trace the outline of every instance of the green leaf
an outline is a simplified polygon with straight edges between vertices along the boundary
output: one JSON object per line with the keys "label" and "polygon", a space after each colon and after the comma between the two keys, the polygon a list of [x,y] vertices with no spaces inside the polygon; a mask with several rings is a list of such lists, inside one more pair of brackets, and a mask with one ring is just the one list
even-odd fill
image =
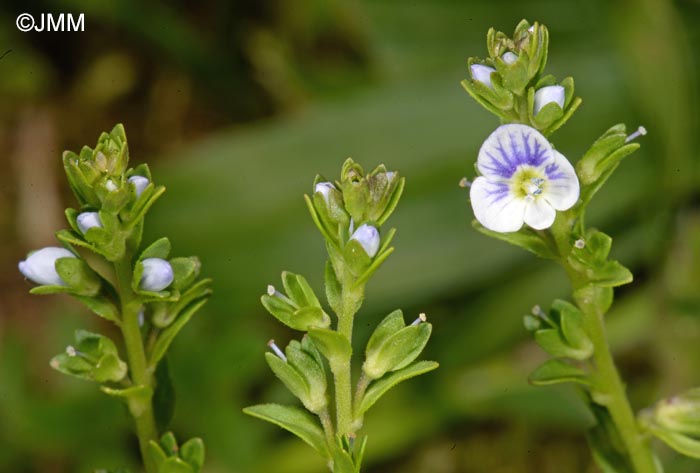
{"label": "green leaf", "polygon": [[551,246],[549,242],[537,231],[528,228],[524,228],[517,232],[503,233],[490,230],[484,227],[476,220],[471,223],[476,230],[486,235],[522,248],[533,253],[539,257],[553,259],[557,258],[557,250]]}
{"label": "green leaf", "polygon": [[652,428],[651,432],[670,447],[680,453],[691,458],[700,459],[700,440],[688,436],[681,433],[668,431],[664,429]]}
{"label": "green leaf", "polygon": [[267,421],[277,425],[297,436],[313,448],[326,459],[330,457],[326,445],[324,434],[317,420],[309,413],[299,408],[275,404],[263,404],[244,408],[243,412],[247,414]]}
{"label": "green leaf", "polygon": [[571,365],[559,359],[552,359],[545,362],[536,369],[530,376],[529,380],[533,385],[540,386],[569,382],[579,383],[585,385],[590,385],[591,383],[587,373],[581,369]]}
{"label": "green leaf", "polygon": [[124,399],[127,403],[129,410],[133,417],[137,418],[141,416],[146,409],[150,408],[150,404],[153,393],[153,390],[149,387],[138,385],[123,389],[114,389],[103,385],[100,389],[106,394]]}
{"label": "green leaf", "polygon": [[155,440],[150,440],[148,447],[147,454],[153,461],[159,471],[162,466],[165,462],[167,458],[166,454],[161,447]]}
{"label": "green leaf", "polygon": [[139,257],[139,261],[148,258],[155,258],[166,259],[170,253],[171,249],[171,243],[167,237],[164,237],[157,240],[150,245],[143,251]]}
{"label": "green leaf", "polygon": [[608,411],[604,408],[592,402],[590,406],[591,411],[597,420],[597,424],[592,428],[587,431],[586,436],[595,461],[604,473],[628,473],[634,471],[627,459],[624,446],[614,423]]}
{"label": "green leaf", "polygon": [[99,277],[83,260],[78,258],[69,257],[67,258],[58,258],[55,263],[56,272],[71,290],[71,292],[84,296],[94,296],[99,293],[101,286],[101,282]]}
{"label": "green leaf", "polygon": [[338,447],[333,449],[332,455],[333,463],[333,473],[356,473],[356,468],[350,454],[340,447]]}
{"label": "green leaf", "polygon": [[84,304],[93,312],[97,315],[118,325],[120,324],[120,314],[117,308],[108,298],[99,295],[92,297],[75,295],[74,297]]}
{"label": "green leaf", "polygon": [[319,350],[326,358],[329,361],[332,371],[337,371],[341,364],[351,356],[352,348],[347,338],[343,335],[330,329],[310,328],[308,334],[311,338]]}
{"label": "green leaf", "polygon": [[168,457],[165,461],[161,466],[158,473],[194,473],[193,468],[187,463],[181,459],[177,457]]}
{"label": "green leaf", "polygon": [[359,403],[358,403],[354,413],[355,417],[359,418],[370,408],[389,390],[401,382],[406,380],[428,372],[438,368],[439,364],[433,361],[418,361],[400,370],[394,372],[378,380],[372,382]]}
{"label": "green leaf", "polygon": [[432,331],[432,325],[428,323],[419,323],[421,324],[407,326],[389,337],[385,341],[378,349],[370,352],[363,366],[363,370],[370,378],[375,379],[379,378],[389,371],[394,371],[405,367],[416,359],[424,348],[428,341]]}
{"label": "green leaf", "polygon": [[207,301],[207,298],[193,303],[184,310],[173,323],[162,331],[159,335],[150,354],[149,361],[149,366],[153,367],[157,365],[166,353],[170,345],[176,336],[192,317]]}
{"label": "green leaf", "polygon": [[194,473],[199,473],[204,463],[205,457],[205,448],[203,440],[200,438],[192,438],[183,444],[180,449],[180,457],[190,465],[194,471]]}

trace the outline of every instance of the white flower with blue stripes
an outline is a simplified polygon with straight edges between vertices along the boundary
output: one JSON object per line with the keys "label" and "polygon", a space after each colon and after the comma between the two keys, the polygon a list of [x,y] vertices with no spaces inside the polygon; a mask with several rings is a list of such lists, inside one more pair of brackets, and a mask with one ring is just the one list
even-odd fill
{"label": "white flower with blue stripes", "polygon": [[578,179],[572,165],[562,154],[555,150],[546,138],[534,128],[519,124],[507,124],[499,127],[487,138],[480,149],[477,161],[477,168],[480,174],[471,185],[470,198],[476,219],[486,228],[498,232],[516,232],[525,224],[537,230],[546,229],[554,223],[556,212],[569,209],[578,201],[580,189]]}

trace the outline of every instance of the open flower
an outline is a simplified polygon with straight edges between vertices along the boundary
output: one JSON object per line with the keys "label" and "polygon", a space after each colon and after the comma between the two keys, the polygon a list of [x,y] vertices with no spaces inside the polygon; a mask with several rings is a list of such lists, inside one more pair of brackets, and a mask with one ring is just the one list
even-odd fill
{"label": "open flower", "polygon": [[498,232],[517,232],[524,223],[537,230],[545,229],[553,225],[557,210],[567,210],[575,204],[579,196],[579,183],[573,167],[565,157],[554,149],[545,137],[533,128],[518,123],[499,126],[484,142],[479,152],[477,166],[481,176],[477,177],[471,186],[470,197],[476,219],[486,228]]}

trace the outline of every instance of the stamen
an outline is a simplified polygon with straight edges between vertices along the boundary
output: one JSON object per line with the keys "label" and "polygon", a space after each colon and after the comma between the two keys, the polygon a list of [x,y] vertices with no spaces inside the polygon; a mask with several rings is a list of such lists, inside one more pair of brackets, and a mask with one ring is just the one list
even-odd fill
{"label": "stamen", "polygon": [[427,317],[425,313],[420,313],[417,319],[414,320],[411,325],[413,326],[418,325],[423,322],[425,322],[427,321]]}
{"label": "stamen", "polygon": [[99,361],[96,358],[89,355],[76,349],[76,348],[71,345],[68,345],[65,350],[69,357],[79,357],[91,363],[95,364]]}
{"label": "stamen", "polygon": [[625,138],[625,143],[627,143],[639,137],[639,136],[643,136],[647,134],[647,131],[644,126],[640,126],[637,130]]}
{"label": "stamen", "polygon": [[271,284],[267,286],[267,294],[272,297],[273,296],[277,293],[278,293],[273,285],[271,285]]}
{"label": "stamen", "polygon": [[278,357],[284,361],[287,362],[287,358],[283,351],[276,345],[274,339],[270,339],[267,344]]}
{"label": "stamen", "polygon": [[69,357],[73,357],[77,356],[78,353],[75,348],[71,345],[68,345],[65,350]]}
{"label": "stamen", "polygon": [[271,297],[275,297],[280,299],[295,308],[298,308],[298,306],[295,302],[279,291],[272,285],[267,285],[267,294]]}
{"label": "stamen", "polygon": [[585,246],[585,240],[581,239],[579,239],[575,241],[574,246],[578,249],[583,249]]}
{"label": "stamen", "polygon": [[535,305],[531,310],[532,314],[539,317],[546,318],[546,314],[542,309],[540,305]]}
{"label": "stamen", "polygon": [[472,184],[466,177],[464,177],[460,179],[459,183],[459,187],[464,188],[470,188]]}

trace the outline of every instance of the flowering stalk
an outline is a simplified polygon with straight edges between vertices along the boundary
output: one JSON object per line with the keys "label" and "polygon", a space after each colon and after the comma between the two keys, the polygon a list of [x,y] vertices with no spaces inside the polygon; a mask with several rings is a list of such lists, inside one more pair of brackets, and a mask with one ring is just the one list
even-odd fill
{"label": "flowering stalk", "polygon": [[[329,258],[325,270],[325,290],[329,306],[335,315],[335,329],[331,327],[332,320],[303,276],[285,272],[281,276],[286,295],[271,286],[261,300],[264,307],[281,322],[291,328],[306,333],[300,341],[292,340],[283,352],[272,340],[268,344],[273,352],[266,354],[266,360],[275,374],[302,403],[306,411],[292,406],[269,404],[247,407],[243,412],[276,424],[293,433],[309,444],[326,460],[330,470],[335,473],[356,473],[360,471],[367,437],[356,440],[366,412],[383,394],[400,382],[437,368],[437,363],[429,361],[416,361],[430,337],[431,328],[423,314],[413,323],[407,326],[400,310],[393,311],[376,328],[365,349],[365,358],[359,378],[353,388],[352,344],[354,320],[364,300],[365,287],[369,279],[393,250],[390,244],[394,234],[393,229],[382,235],[381,227],[396,207],[404,186],[404,179],[380,166],[368,174],[349,158],[343,165],[340,182],[331,183],[320,177],[315,179],[313,196],[305,196],[312,219],[324,237]],[[329,399],[327,371],[332,374],[333,399]]]}
{"label": "flowering stalk", "polygon": [[171,243],[164,237],[141,250],[141,243],[145,214],[165,190],[163,186],[154,186],[147,165],[128,169],[128,149],[123,126],[117,125],[109,134],[103,133],[94,149],[84,147],[79,154],[64,152],[63,161],[69,183],[80,205],[80,210],[66,209],[66,215],[72,230],[60,230],[56,237],[66,248],[48,247],[32,253],[18,265],[23,275],[39,285],[29,292],[37,294],[68,293],[83,303],[95,314],[115,324],[120,330],[127,362],[121,359],[117,346],[109,337],[81,330],[76,331],[76,343],[51,360],[51,367],[63,373],[99,383],[104,393],[123,399],[133,417],[146,473],[199,473],[204,459],[204,446],[200,438],[193,438],[179,447],[172,433],[159,434],[168,424],[173,411],[172,390],[165,357],[170,344],[179,331],[207,300],[211,292],[209,279],[198,280],[200,264],[196,257],[168,259]]}
{"label": "flowering stalk", "polygon": [[[517,27],[512,38],[491,28],[487,37],[489,59],[469,59],[471,77],[461,84],[482,105],[501,119],[502,125],[489,136],[480,149],[476,165],[479,175],[471,184],[465,178],[462,182],[470,187],[470,198],[476,219],[473,226],[482,233],[521,247],[542,257],[556,261],[564,268],[572,286],[574,304],[561,300],[554,301],[548,313],[537,307],[524,320],[526,328],[533,333],[535,340],[552,358],[535,370],[529,380],[538,386],[572,381],[580,386],[598,423],[587,435],[595,460],[605,472],[661,473],[662,467],[650,448],[650,435],[656,435],[680,452],[700,457],[700,430],[695,422],[700,416],[700,404],[694,399],[672,413],[675,421],[667,422],[669,409],[646,410],[639,421],[635,418],[606,338],[604,317],[613,302],[613,288],[633,281],[631,272],[618,262],[608,259],[613,239],[599,231],[587,227],[584,218],[587,205],[624,158],[640,146],[634,140],[647,132],[642,128],[628,135],[623,124],[613,126],[600,137],[574,166],[546,138],[566,122],[581,103],[581,98],[574,98],[573,79],[567,78],[557,84],[553,76],[544,74],[549,36],[545,26],[523,20]],[[677,429],[689,423],[695,427],[690,432]]]}

